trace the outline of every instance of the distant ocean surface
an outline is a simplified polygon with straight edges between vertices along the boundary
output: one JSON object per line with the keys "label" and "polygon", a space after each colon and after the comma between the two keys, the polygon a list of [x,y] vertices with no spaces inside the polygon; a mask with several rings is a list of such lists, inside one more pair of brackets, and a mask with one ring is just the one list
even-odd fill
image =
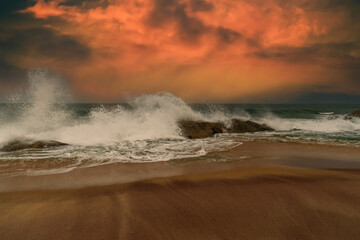
{"label": "distant ocean surface", "polygon": [[[59,102],[56,89],[42,82],[32,86],[28,103],[0,103],[0,147],[16,140],[22,141],[53,140],[63,142],[70,145],[51,149],[37,150],[25,150],[13,152],[0,152],[0,175],[12,168],[15,175],[23,174],[32,175],[65,172],[80,167],[85,167],[118,162],[144,162],[167,161],[175,159],[202,156],[211,151],[228,149],[239,145],[244,141],[264,140],[269,141],[308,142],[319,144],[326,144],[360,146],[360,119],[346,120],[344,115],[360,108],[360,104],[354,105],[310,105],[216,104],[186,104],[183,100],[168,93],[161,93],[150,95],[144,95],[130,99],[126,104],[68,104]],[[241,134],[219,134],[212,138],[192,140],[183,137],[177,123],[181,119],[204,121],[220,121],[228,125],[232,117],[264,123],[275,129],[275,132],[265,132]]]}

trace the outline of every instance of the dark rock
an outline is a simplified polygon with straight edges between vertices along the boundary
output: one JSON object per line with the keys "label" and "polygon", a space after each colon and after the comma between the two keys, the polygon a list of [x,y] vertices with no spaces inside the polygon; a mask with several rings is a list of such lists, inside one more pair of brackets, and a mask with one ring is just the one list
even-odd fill
{"label": "dark rock", "polygon": [[14,141],[9,143],[0,149],[2,150],[0,151],[4,151],[8,152],[21,150],[26,149],[40,149],[68,145],[68,144],[56,141],[40,141],[30,142],[18,141]]}
{"label": "dark rock", "polygon": [[356,110],[358,111],[355,111],[346,115],[345,118],[348,119],[356,118],[360,118],[360,110]]}
{"label": "dark rock", "polygon": [[219,133],[223,133],[225,128],[223,124],[218,122],[209,122],[197,121],[183,120],[178,123],[183,135],[184,136],[191,139],[205,138],[213,136],[215,134]]}
{"label": "dark rock", "polygon": [[274,131],[274,129],[270,127],[265,124],[259,124],[255,122],[251,121],[245,121],[238,119],[232,119],[232,123],[230,128],[227,129],[227,132],[230,133],[244,133],[249,132],[268,131]]}
{"label": "dark rock", "polygon": [[219,122],[192,121],[188,120],[183,120],[178,122],[180,128],[182,132],[182,135],[186,137],[191,139],[204,138],[210,137],[216,134],[221,133],[244,133],[248,132],[269,131],[275,131],[272,128],[264,124],[259,124],[255,122],[251,121],[245,121],[238,119],[232,119],[231,126],[232,127],[226,128],[225,125]]}

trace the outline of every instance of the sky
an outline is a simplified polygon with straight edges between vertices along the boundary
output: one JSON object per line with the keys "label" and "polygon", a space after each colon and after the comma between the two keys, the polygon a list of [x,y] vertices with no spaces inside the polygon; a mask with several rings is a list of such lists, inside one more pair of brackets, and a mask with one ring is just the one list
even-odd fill
{"label": "sky", "polygon": [[360,103],[360,13],[360,0],[29,0],[2,0],[0,10],[0,93],[26,86],[28,69],[46,68],[62,77],[79,101],[94,102],[119,102],[128,97],[165,91],[180,97],[189,102],[209,102],[282,103],[303,102]]}

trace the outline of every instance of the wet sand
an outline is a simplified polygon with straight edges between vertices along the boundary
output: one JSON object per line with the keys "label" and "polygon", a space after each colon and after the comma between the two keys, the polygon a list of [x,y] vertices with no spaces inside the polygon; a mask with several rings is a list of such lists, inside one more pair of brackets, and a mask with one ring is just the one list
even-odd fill
{"label": "wet sand", "polygon": [[359,149],[353,148],[297,144],[263,143],[245,143],[244,145],[230,151],[213,153],[203,158],[179,160],[165,163],[143,164],[116,164],[78,170],[60,175],[6,178],[0,180],[0,239],[360,239],[360,182]]}

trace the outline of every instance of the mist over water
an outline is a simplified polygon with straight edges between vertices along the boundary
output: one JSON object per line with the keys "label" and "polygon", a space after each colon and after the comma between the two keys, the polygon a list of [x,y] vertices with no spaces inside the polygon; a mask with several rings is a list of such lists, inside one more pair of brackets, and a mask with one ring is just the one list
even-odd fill
{"label": "mist over water", "polygon": [[[355,110],[360,109],[360,105],[257,105],[223,104],[219,105],[203,104],[188,105],[181,99],[169,93],[160,93],[149,95],[143,95],[129,99],[126,104],[69,104],[71,97],[68,91],[60,79],[45,70],[36,70],[29,73],[29,88],[20,96],[11,96],[8,103],[0,104],[0,147],[15,140],[23,141],[52,140],[63,142],[70,145],[53,149],[37,150],[25,150],[12,153],[0,152],[0,175],[7,167],[16,165],[19,174],[45,174],[69,171],[77,167],[85,167],[116,162],[143,162],[166,161],[179,158],[202,156],[211,151],[227,149],[241,144],[241,140],[251,140],[262,139],[278,141],[308,141],[326,144],[344,144],[356,146],[360,146],[360,119],[345,120],[344,115]],[[212,138],[196,140],[190,140],[183,137],[177,124],[178,120],[219,121],[229,125],[231,118],[240,118],[246,120],[252,120],[272,126],[277,131],[271,132],[238,135],[220,134]],[[33,170],[29,171],[28,166],[23,171],[21,166],[35,162]]]}

